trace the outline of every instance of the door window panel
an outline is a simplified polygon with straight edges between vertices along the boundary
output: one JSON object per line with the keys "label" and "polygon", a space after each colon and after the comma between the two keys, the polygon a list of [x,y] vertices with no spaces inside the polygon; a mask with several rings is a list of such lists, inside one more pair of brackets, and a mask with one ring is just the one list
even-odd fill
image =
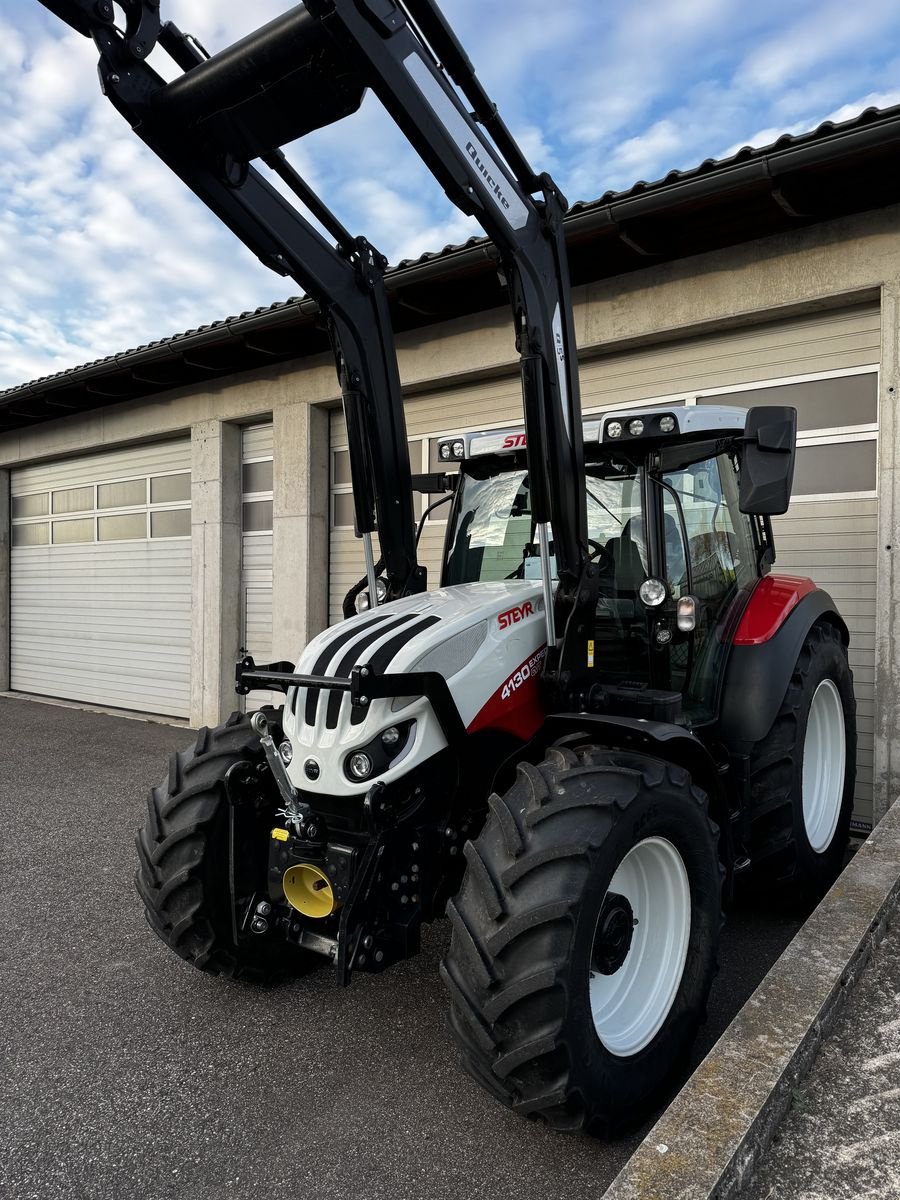
{"label": "door window panel", "polygon": [[136,479],[98,485],[98,494],[97,505],[99,509],[121,508],[146,505],[147,499],[147,482],[145,478]]}
{"label": "door window panel", "polygon": [[146,520],[146,512],[102,516],[98,518],[98,540],[103,541],[110,541],[143,539],[147,537]]}
{"label": "door window panel", "polygon": [[243,464],[242,471],[242,489],[244,493],[254,493],[271,492],[273,488],[273,460],[268,460]]}
{"label": "door window panel", "polygon": [[798,448],[796,461],[792,494],[796,496],[852,492],[876,491],[876,479],[877,441],[873,439],[831,444],[802,446]]}
{"label": "door window panel", "polygon": [[90,542],[94,540],[94,519],[92,518],[53,522],[52,537],[54,544],[64,544]]}
{"label": "door window panel", "polygon": [[94,486],[76,488],[54,491],[52,497],[52,510],[55,515],[90,510],[94,508]]}
{"label": "door window panel", "polygon": [[12,526],[12,547],[25,546],[46,545],[49,541],[49,522],[35,522],[27,524]]}
{"label": "door window panel", "polygon": [[150,513],[151,527],[151,537],[156,538],[189,536],[191,531],[190,522],[190,508],[186,509],[163,510]]}
{"label": "door window panel", "polygon": [[27,518],[49,515],[49,494],[45,492],[32,495],[12,497],[12,519]]}
{"label": "door window panel", "polygon": [[273,501],[244,502],[243,507],[243,519],[242,526],[244,532],[258,532],[271,531],[273,523]]}
{"label": "door window panel", "polygon": [[774,386],[697,398],[697,405],[730,405],[744,408],[752,406],[786,405],[796,407],[798,414],[798,430],[807,431],[876,423],[878,418],[877,377],[875,371],[862,374]]}
{"label": "door window panel", "polygon": [[150,500],[152,504],[177,502],[189,500],[191,495],[191,477],[189,472],[175,475],[159,476],[151,478],[150,489]]}

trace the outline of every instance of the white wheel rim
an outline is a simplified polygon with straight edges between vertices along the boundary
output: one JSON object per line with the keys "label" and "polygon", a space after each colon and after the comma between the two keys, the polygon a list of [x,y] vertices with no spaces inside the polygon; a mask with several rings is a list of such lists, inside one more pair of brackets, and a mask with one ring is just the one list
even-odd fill
{"label": "white wheel rim", "polygon": [[802,783],[802,809],[806,835],[814,852],[821,853],[827,849],[834,836],[842,805],[845,778],[846,742],[843,708],[839,691],[832,679],[823,679],[814,693],[809,712],[803,750]]}
{"label": "white wheel rim", "polygon": [[627,897],[636,921],[630,947],[618,970],[606,976],[590,964],[589,998],[595,1030],[604,1047],[616,1057],[632,1056],[646,1047],[659,1032],[675,1000],[685,967],[691,924],[691,895],[687,872],[680,854],[672,843],[661,837],[650,837],[636,844],[623,858],[610,882],[609,891]]}

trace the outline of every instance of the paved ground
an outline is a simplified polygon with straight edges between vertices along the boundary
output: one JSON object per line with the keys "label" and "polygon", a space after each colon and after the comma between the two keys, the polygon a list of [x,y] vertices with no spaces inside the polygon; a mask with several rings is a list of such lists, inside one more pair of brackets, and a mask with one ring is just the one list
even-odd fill
{"label": "paved ground", "polygon": [[780,1129],[777,1141],[745,1194],[748,1200],[895,1200],[900,1196],[900,928],[895,923],[849,998],[845,1009],[816,1058],[811,1072],[796,1093],[791,1110]]}
{"label": "paved ground", "polygon": [[[449,935],[443,922],[426,933],[424,954],[381,977],[361,976],[348,991],[334,989],[328,971],[266,993],[208,978],[167,952],[145,926],[132,886],[134,829],[142,818],[144,789],[162,775],[168,754],[193,740],[187,730],[0,698],[0,1056],[0,1196],[14,1200],[254,1200],[282,1195],[361,1200],[475,1197],[597,1199],[638,1141],[608,1145],[551,1134],[500,1109],[458,1070],[444,1023],[445,1005],[436,967]],[[797,928],[803,915],[776,907],[767,912],[744,908],[730,918],[717,982],[698,1056],[707,1050]]]}

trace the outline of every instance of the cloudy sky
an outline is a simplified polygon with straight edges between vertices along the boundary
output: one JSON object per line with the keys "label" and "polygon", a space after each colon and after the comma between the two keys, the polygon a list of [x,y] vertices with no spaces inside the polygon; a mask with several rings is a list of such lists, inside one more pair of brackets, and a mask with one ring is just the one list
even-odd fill
{"label": "cloudy sky", "polygon": [[[730,153],[746,144],[767,145],[781,133],[811,129],[825,119],[846,120],[865,108],[900,103],[900,26],[892,0],[636,0],[626,5],[591,0],[443,0],[443,5],[489,91],[538,170],[550,169],[570,200],[587,199]],[[0,1],[0,389],[293,294],[296,288],[263,268],[143,146],[98,91],[93,44],[70,30],[33,0]],[[394,262],[469,236],[476,229],[454,211],[371,96],[356,116],[291,148],[290,156],[353,232],[363,232]],[[291,5],[283,0],[162,0],[162,12],[214,52]]]}

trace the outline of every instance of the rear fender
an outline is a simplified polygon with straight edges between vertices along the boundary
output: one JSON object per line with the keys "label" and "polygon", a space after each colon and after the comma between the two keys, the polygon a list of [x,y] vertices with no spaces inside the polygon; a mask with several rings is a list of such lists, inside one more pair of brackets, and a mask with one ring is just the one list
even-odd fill
{"label": "rear fender", "polygon": [[827,621],[839,630],[845,645],[849,644],[849,633],[831,597],[824,591],[813,587],[804,594],[764,631],[766,637],[741,642],[736,638],[727,662],[723,684],[718,735],[732,753],[747,753],[752,745],[764,738],[772,727],[785,695],[803,643],[810,629],[816,622]]}

